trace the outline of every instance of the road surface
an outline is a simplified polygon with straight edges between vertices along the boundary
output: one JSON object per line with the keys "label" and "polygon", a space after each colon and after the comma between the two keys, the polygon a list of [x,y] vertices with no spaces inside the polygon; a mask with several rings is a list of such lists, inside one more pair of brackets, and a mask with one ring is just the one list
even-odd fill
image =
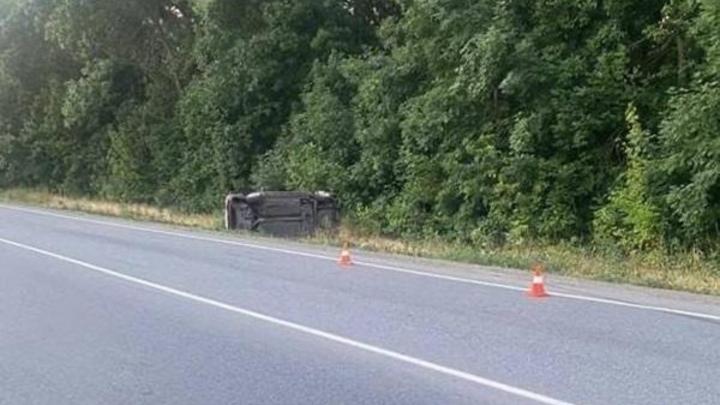
{"label": "road surface", "polygon": [[0,205],[0,404],[696,404],[720,404],[720,303],[714,298],[550,278],[548,287],[561,295],[542,300],[525,298],[526,274],[356,252],[353,258],[362,263],[345,270],[334,263],[334,250],[280,241],[252,239],[84,215]]}

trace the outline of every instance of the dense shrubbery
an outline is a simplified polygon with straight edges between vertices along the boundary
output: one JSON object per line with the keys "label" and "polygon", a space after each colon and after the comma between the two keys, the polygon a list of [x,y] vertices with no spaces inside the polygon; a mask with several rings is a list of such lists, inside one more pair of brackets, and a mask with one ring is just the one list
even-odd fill
{"label": "dense shrubbery", "polygon": [[720,238],[720,7],[712,0],[587,1],[565,0],[413,0],[126,0],[4,0],[0,33],[0,186],[44,186],[60,192],[99,195],[123,201],[148,202],[200,210],[216,208],[227,191],[261,188],[324,189],[339,194],[348,212],[374,232],[402,236],[434,236],[488,245],[534,241],[594,241],[630,252],[657,248],[713,250]]}

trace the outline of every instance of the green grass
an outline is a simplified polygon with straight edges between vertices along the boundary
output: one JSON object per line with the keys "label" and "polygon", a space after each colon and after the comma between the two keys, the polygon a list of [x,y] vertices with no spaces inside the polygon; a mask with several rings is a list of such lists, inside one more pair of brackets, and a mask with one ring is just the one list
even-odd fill
{"label": "green grass", "polygon": [[[607,254],[592,248],[558,244],[554,245],[529,244],[490,249],[438,240],[398,240],[363,233],[345,225],[338,234],[317,236],[307,241],[314,243],[338,246],[343,241],[350,241],[353,246],[368,250],[421,257],[436,258],[460,262],[523,269],[527,269],[535,263],[543,263],[550,272],[581,278],[715,295],[720,295],[720,263],[697,253],[690,252],[671,256],[661,252],[646,252],[625,256]],[[128,204],[89,198],[75,198],[36,190],[20,189],[0,190],[0,201],[16,202],[38,206],[165,223],[209,230],[222,230],[222,217],[219,212],[215,214],[190,214],[177,210],[141,204]]]}

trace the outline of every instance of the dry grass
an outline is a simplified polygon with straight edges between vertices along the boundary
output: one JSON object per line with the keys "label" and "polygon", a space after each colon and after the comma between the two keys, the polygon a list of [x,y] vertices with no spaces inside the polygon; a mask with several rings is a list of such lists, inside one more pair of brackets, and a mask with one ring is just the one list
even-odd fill
{"label": "dry grass", "polygon": [[459,262],[523,269],[528,269],[535,263],[543,263],[550,272],[580,278],[715,295],[720,295],[720,263],[697,253],[687,253],[670,256],[661,252],[648,252],[625,256],[617,256],[587,248],[565,245],[526,245],[487,249],[465,244],[450,243],[440,240],[398,240],[363,234],[345,226],[338,236],[321,236],[314,238],[316,242],[337,244],[341,241],[352,241],[353,245],[367,250],[430,258],[436,258]]}
{"label": "dry grass", "polygon": [[[537,262],[543,262],[551,272],[582,278],[716,295],[720,295],[720,264],[699,254],[689,253],[671,256],[658,252],[651,252],[621,257],[569,245],[533,245],[511,246],[495,249],[484,249],[468,245],[450,243],[439,240],[399,240],[364,234],[346,226],[336,235],[321,235],[309,240],[314,243],[338,245],[343,241],[351,241],[354,246],[367,250],[405,255],[443,259],[461,262],[525,269]],[[222,229],[222,215],[188,214],[175,210],[139,204],[127,204],[84,198],[72,198],[41,191],[22,189],[0,190],[0,201],[11,201],[52,208],[71,210],[213,230]]]}
{"label": "dry grass", "polygon": [[191,214],[167,208],[161,208],[144,204],[128,204],[88,198],[79,198],[64,196],[43,191],[23,189],[11,189],[7,190],[0,190],[0,201],[16,202],[56,209],[79,211],[88,213],[156,222],[212,230],[222,229],[222,219],[220,215],[198,214]]}

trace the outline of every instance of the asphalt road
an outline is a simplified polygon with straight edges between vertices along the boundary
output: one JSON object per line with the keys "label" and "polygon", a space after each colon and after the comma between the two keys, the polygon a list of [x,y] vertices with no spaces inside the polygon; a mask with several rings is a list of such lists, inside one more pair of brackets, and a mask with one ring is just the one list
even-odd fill
{"label": "asphalt road", "polygon": [[517,273],[356,252],[354,258],[363,263],[344,270],[332,260],[333,250],[279,241],[242,238],[104,218],[0,205],[0,404],[565,404],[720,404],[720,301],[712,298],[582,282],[549,284],[565,294],[538,301],[524,296]]}

